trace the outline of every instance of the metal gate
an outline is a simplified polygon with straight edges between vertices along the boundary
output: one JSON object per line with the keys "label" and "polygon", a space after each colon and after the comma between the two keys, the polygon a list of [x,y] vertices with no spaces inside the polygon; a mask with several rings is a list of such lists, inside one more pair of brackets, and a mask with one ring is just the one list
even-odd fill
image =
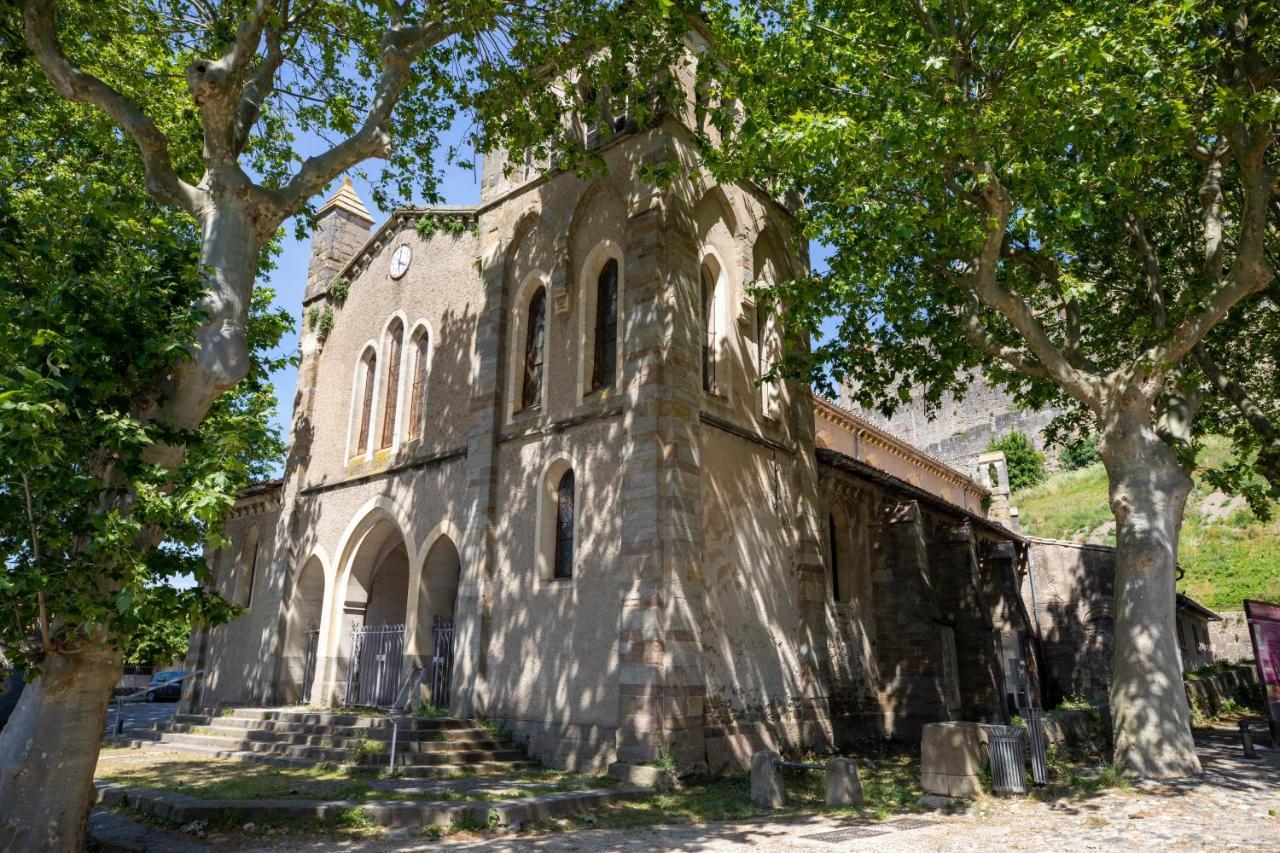
{"label": "metal gate", "polygon": [[312,628],[307,631],[302,678],[302,691],[301,700],[302,704],[309,704],[311,700],[312,686],[315,677],[318,649],[319,628]]}
{"label": "metal gate", "polygon": [[357,628],[353,630],[345,704],[378,707],[389,707],[394,703],[403,662],[404,624]]}
{"label": "metal gate", "polygon": [[431,694],[432,703],[436,708],[445,709],[450,708],[450,684],[452,671],[454,624],[436,616],[433,624],[434,648],[432,667]]}

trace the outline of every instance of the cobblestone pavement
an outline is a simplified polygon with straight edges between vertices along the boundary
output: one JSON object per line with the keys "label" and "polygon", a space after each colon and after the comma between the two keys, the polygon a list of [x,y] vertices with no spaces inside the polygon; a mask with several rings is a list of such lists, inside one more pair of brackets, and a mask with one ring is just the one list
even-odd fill
{"label": "cobblestone pavement", "polygon": [[[124,723],[124,734],[141,733],[151,729],[154,724],[167,721],[171,718],[177,707],[177,702],[159,702],[151,703],[134,701],[122,703],[120,707],[120,715]],[[114,699],[108,709],[106,728],[108,735],[114,730],[117,716],[117,706]]]}

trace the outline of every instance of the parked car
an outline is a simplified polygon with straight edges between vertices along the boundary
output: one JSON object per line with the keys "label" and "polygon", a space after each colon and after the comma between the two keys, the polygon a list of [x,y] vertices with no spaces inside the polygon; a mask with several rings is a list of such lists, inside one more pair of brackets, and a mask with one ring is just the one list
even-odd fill
{"label": "parked car", "polygon": [[169,670],[155,673],[147,687],[146,698],[147,702],[166,701],[178,701],[181,696],[182,682],[177,679],[184,675],[183,670]]}
{"label": "parked car", "polygon": [[16,706],[24,687],[24,679],[21,671],[16,669],[5,675],[0,671],[0,730],[4,727]]}

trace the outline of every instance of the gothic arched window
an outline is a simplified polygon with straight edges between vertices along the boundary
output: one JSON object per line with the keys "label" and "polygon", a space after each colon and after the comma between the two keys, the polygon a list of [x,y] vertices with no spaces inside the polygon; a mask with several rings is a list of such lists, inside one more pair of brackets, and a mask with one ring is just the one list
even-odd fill
{"label": "gothic arched window", "polygon": [[596,390],[614,385],[616,376],[618,332],[617,313],[619,270],[617,261],[611,257],[603,267],[597,280],[593,367],[591,389]]}
{"label": "gothic arched window", "polygon": [[715,276],[707,265],[701,267],[701,308],[702,330],[702,386],[704,391],[714,392],[716,388],[716,291]]}
{"label": "gothic arched window", "polygon": [[360,379],[360,392],[361,406],[359,418],[358,439],[353,455],[359,455],[367,452],[372,416],[374,387],[376,379],[377,359],[374,351],[371,347],[366,350],[362,358],[364,366]]}
{"label": "gothic arched window", "polygon": [[561,477],[557,487],[553,573],[555,579],[568,578],[572,577],[574,552],[575,490],[575,483],[573,471],[568,469]]}
{"label": "gothic arched window", "polygon": [[413,337],[411,350],[413,359],[412,376],[409,405],[407,435],[410,440],[422,437],[425,415],[424,406],[426,390],[429,343],[429,336],[426,328],[419,328]]}
{"label": "gothic arched window", "polygon": [[404,326],[397,318],[393,323],[389,335],[386,384],[383,419],[380,448],[389,448],[394,441],[398,401],[399,380]]}
{"label": "gothic arched window", "polygon": [[522,396],[522,407],[527,408],[541,404],[543,390],[544,356],[546,324],[546,289],[540,287],[530,299],[527,318]]}

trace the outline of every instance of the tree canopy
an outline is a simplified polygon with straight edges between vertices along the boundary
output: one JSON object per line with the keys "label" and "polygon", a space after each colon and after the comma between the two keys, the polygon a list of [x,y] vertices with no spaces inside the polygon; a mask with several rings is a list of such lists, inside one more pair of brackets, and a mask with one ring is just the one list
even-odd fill
{"label": "tree canopy", "polygon": [[[823,0],[726,7],[717,11],[726,96],[741,108],[721,114],[729,135],[717,168],[805,198],[804,227],[833,248],[829,271],[783,287],[792,333],[815,336],[812,357],[796,346],[789,368],[824,382],[856,376],[855,397],[861,405],[890,410],[918,390],[931,404],[964,387],[978,364],[1026,405],[1075,404],[1063,437],[1089,430],[1093,375],[1146,371],[1169,386],[1160,404],[1168,435],[1184,442],[1209,432],[1233,434],[1241,448],[1239,476],[1254,464],[1277,485],[1280,332],[1271,269],[1276,251],[1274,147],[1280,38],[1275,5],[1187,2],[1054,4],[1031,1],[968,4]],[[1235,477],[1258,500],[1269,489],[1255,478]],[[837,334],[822,339],[821,326],[834,314]]]}
{"label": "tree canopy", "polygon": [[[253,370],[236,392],[224,398],[200,428],[186,435],[138,416],[138,404],[182,358],[198,318],[193,307],[202,288],[196,264],[200,240],[189,219],[156,204],[132,178],[134,154],[104,116],[60,100],[31,70],[13,14],[0,21],[0,107],[7,129],[0,146],[0,471],[0,640],[8,656],[36,674],[46,650],[78,646],[84,624],[104,624],[121,643],[156,621],[223,620],[232,612],[217,596],[202,590],[173,591],[167,584],[180,575],[207,576],[199,548],[216,534],[238,490],[277,463],[283,444],[267,422],[275,401],[266,376],[283,362],[265,355],[291,326],[287,314],[269,310],[270,292],[260,291],[251,326]],[[149,447],[176,440],[191,447],[177,479],[146,459]]]}
{"label": "tree canopy", "polygon": [[[934,408],[948,390],[960,396],[975,366],[1033,408],[1053,401],[1068,407],[1066,433],[1096,432],[1117,527],[1114,585],[1115,637],[1110,692],[1116,763],[1134,776],[1167,778],[1199,773],[1177,649],[1174,590],[1179,536],[1198,444],[1207,431],[1230,433],[1239,451],[1216,481],[1244,490],[1260,513],[1280,490],[1280,434],[1276,429],[1280,327],[1273,267],[1276,251],[1276,139],[1280,109],[1280,29],[1275,2],[1087,2],[898,0],[779,0],[762,4],[724,3],[713,12],[724,82],[715,117],[724,139],[712,168],[805,200],[801,226],[833,249],[829,272],[784,283],[773,293],[793,343],[781,369],[825,383],[851,378],[854,401],[889,412],[915,392]],[[822,326],[834,316],[837,332],[822,339]]]}

